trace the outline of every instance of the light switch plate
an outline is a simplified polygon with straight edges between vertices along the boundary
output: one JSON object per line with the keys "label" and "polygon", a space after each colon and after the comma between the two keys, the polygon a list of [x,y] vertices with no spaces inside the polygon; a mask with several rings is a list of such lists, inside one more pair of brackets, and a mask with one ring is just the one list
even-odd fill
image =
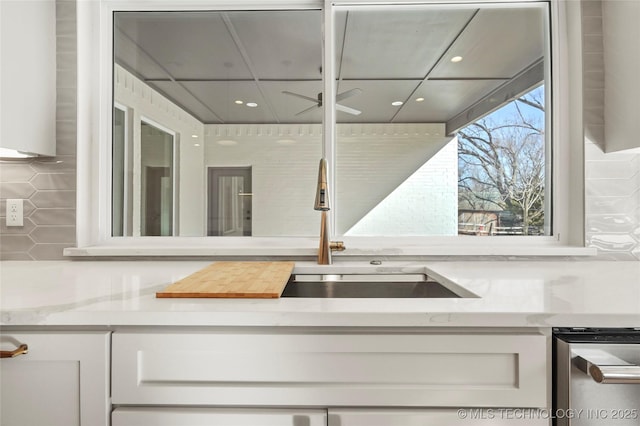
{"label": "light switch plate", "polygon": [[23,199],[6,199],[6,227],[19,227],[23,226]]}

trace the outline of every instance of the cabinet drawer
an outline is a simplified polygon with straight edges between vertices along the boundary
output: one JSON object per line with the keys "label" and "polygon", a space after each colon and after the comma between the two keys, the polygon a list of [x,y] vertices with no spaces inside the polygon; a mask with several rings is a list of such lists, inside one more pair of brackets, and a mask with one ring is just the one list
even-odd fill
{"label": "cabinet drawer", "polygon": [[327,410],[291,409],[234,409],[155,407],[124,407],[115,409],[112,415],[112,426],[207,426],[214,425],[237,426],[327,426]]}
{"label": "cabinet drawer", "polygon": [[118,404],[161,404],[325,406],[422,406],[459,407],[464,406],[543,407],[547,405],[546,383],[547,361],[546,337],[539,334],[511,334],[315,333],[264,333],[113,333],[113,403]]}
{"label": "cabinet drawer", "polygon": [[458,426],[550,426],[550,412],[545,410],[530,408],[463,408],[457,409],[449,408],[447,409],[364,409],[328,410],[328,426],[418,426],[435,425]]}

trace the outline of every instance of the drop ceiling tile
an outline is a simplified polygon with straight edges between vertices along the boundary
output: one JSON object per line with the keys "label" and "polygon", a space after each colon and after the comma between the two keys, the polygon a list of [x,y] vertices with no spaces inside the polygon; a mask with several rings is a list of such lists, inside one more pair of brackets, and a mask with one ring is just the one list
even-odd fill
{"label": "drop ceiling tile", "polygon": [[399,111],[400,107],[391,105],[395,101],[404,101],[421,82],[418,80],[351,80],[347,81],[341,81],[338,87],[338,94],[356,88],[360,88],[362,93],[339,102],[348,107],[354,108],[362,111],[362,115],[356,116],[341,112],[337,112],[337,122],[360,122],[367,123],[390,122],[394,115]]}
{"label": "drop ceiling tile", "polygon": [[142,52],[138,46],[121,31],[114,31],[114,50],[115,62],[133,74],[142,79],[159,79],[168,78],[167,72],[164,70],[147,55]]}
{"label": "drop ceiling tile", "polygon": [[221,119],[217,118],[215,114],[208,109],[206,105],[198,100],[203,97],[198,92],[192,93],[185,88],[183,84],[179,84],[171,81],[146,81],[150,86],[157,90],[173,102],[178,105],[187,112],[195,117],[200,121],[204,123],[220,123]]}
{"label": "drop ceiling tile", "polygon": [[[116,25],[146,54],[138,52],[136,58],[151,58],[177,79],[204,79],[251,78],[251,74],[244,62],[222,18],[222,12],[199,12],[118,12]],[[153,77],[142,74],[147,78]]]}
{"label": "drop ceiling tile", "polygon": [[320,70],[322,59],[322,12],[318,10],[279,10],[277,11],[243,11],[227,13],[230,22],[237,34],[243,48],[247,54],[257,78],[285,80],[317,79],[321,77]]}
{"label": "drop ceiling tile", "polygon": [[[204,104],[227,124],[238,123],[273,123],[278,121],[271,106],[263,97],[257,85],[254,81],[208,82],[197,82],[183,82],[184,87],[199,98]],[[246,106],[249,102],[254,102],[259,105],[254,108]],[[240,105],[235,103],[236,100],[240,100],[244,103]]]}
{"label": "drop ceiling tile", "polygon": [[[486,95],[506,81],[466,80],[454,80],[450,81],[440,80],[428,80],[423,82],[397,116],[395,122],[446,122]],[[414,101],[420,97],[424,98],[423,102]]]}
{"label": "drop ceiling tile", "polygon": [[405,8],[401,10],[381,10],[349,11],[348,15],[340,77],[345,79],[384,78],[399,78],[420,79],[424,78],[443,52],[461,30],[474,12],[470,9],[458,9],[454,10]]}
{"label": "drop ceiling tile", "polygon": [[[429,78],[512,78],[518,73],[544,56],[545,34],[544,11],[541,7],[526,8],[525,7],[498,9],[493,8],[480,10],[433,71]],[[453,63],[450,59],[455,56],[463,56],[463,61]]]}

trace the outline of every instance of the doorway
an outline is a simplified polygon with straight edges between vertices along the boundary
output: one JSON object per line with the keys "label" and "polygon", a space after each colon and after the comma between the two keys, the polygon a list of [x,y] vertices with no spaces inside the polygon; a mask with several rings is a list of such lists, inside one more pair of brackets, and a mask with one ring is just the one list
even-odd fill
{"label": "doorway", "polygon": [[145,219],[145,231],[143,235],[148,236],[169,236],[173,235],[172,222],[173,222],[172,213],[173,213],[172,202],[173,194],[172,194],[171,171],[169,167],[158,167],[146,166],[146,178],[145,213],[143,216]]}
{"label": "doorway", "polygon": [[175,168],[174,143],[175,135],[157,125],[142,121],[140,127],[140,191],[139,195],[140,209],[140,236],[173,236],[176,230],[174,209],[175,187],[174,189]]}
{"label": "doorway", "polygon": [[207,236],[252,236],[252,200],[251,167],[208,167],[208,205]]}

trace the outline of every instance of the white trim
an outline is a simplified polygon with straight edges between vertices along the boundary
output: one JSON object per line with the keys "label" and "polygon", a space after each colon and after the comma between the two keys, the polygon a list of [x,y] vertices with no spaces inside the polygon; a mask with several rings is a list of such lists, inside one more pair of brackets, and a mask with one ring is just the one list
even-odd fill
{"label": "white trim", "polygon": [[[337,209],[335,190],[336,177],[336,112],[335,108],[336,86],[335,51],[335,11],[330,0],[325,0],[323,15],[323,50],[322,67],[324,75],[323,78],[323,94],[324,98],[323,103],[323,120],[322,157],[327,160],[327,177],[329,202],[328,223],[328,237],[331,241],[331,236],[336,234],[336,226],[335,213]],[[318,229],[320,229],[320,220],[318,220]],[[331,108],[325,107],[331,104]]]}
{"label": "white trim", "polygon": [[[129,200],[130,191],[129,188],[130,183],[129,175],[127,172],[129,163],[132,159],[129,151],[132,143],[132,138],[130,126],[130,121],[131,109],[117,102],[114,102],[114,109],[117,109],[124,114],[124,122],[123,161],[123,193],[122,210],[121,214],[123,236],[127,236],[129,229],[127,217],[125,213],[130,209]],[[109,180],[109,185],[111,185],[112,201],[113,204],[113,155],[110,159],[111,167],[111,177]],[[109,216],[109,222],[113,223],[113,207],[112,205]]]}
{"label": "white trim", "polygon": [[551,3],[552,46],[553,112],[553,132],[554,150],[553,167],[554,177],[553,212],[554,234],[559,235],[560,244],[575,246],[584,246],[585,238],[585,225],[584,126],[582,114],[582,52],[581,9],[580,2],[559,0]]}
{"label": "white trim", "polygon": [[[157,257],[190,256],[222,257],[255,256],[277,258],[309,259],[317,256],[318,238],[215,237],[215,245],[211,243],[211,238],[191,237],[141,237],[136,239],[112,238],[108,243],[92,246],[65,249],[65,255],[80,257],[119,256],[146,256]],[[597,254],[596,248],[573,247],[555,244],[555,241],[524,245],[513,240],[531,237],[510,237],[511,245],[487,245],[484,237],[465,237],[464,245],[457,241],[453,244],[442,239],[425,245],[424,240],[405,238],[368,238],[368,245],[360,244],[360,248],[353,248],[356,240],[352,238],[345,238],[346,251],[332,255],[335,262],[352,260],[354,257],[383,258],[426,256],[437,257],[447,256],[451,257],[466,256],[474,257],[485,256],[522,257],[564,256],[562,257],[593,256]]]}
{"label": "white trim", "polygon": [[[115,238],[110,236],[110,194],[100,190],[100,184],[109,179],[110,145],[99,141],[111,140],[112,80],[112,11],[117,10],[188,10],[323,9],[321,0],[295,0],[235,1],[195,0],[179,3],[171,0],[128,1],[118,0],[79,0],[78,5],[78,169],[77,248],[65,249],[65,255],[75,256],[160,255],[209,255],[313,256],[317,247],[317,238],[190,238]],[[348,249],[336,257],[362,256],[499,255],[594,255],[595,249],[584,249],[584,195],[582,117],[571,111],[581,111],[581,90],[576,82],[581,59],[580,41],[576,36],[576,25],[579,34],[579,8],[564,0],[550,0],[552,36],[550,57],[554,91],[553,106],[554,173],[553,204],[554,237],[469,238],[458,237],[382,238],[344,238]],[[361,1],[323,0],[327,6],[396,5],[451,3],[457,0]],[[478,0],[485,5],[511,3],[537,3],[539,0]],[[325,83],[326,100],[335,96],[333,85]],[[324,128],[327,134],[336,130],[331,120]],[[333,50],[330,46],[324,53],[325,62]],[[334,155],[330,148],[325,154],[330,158]],[[330,16],[333,10],[325,10],[324,17]],[[334,70],[325,67],[330,76]],[[331,29],[331,21],[324,28]]]}

